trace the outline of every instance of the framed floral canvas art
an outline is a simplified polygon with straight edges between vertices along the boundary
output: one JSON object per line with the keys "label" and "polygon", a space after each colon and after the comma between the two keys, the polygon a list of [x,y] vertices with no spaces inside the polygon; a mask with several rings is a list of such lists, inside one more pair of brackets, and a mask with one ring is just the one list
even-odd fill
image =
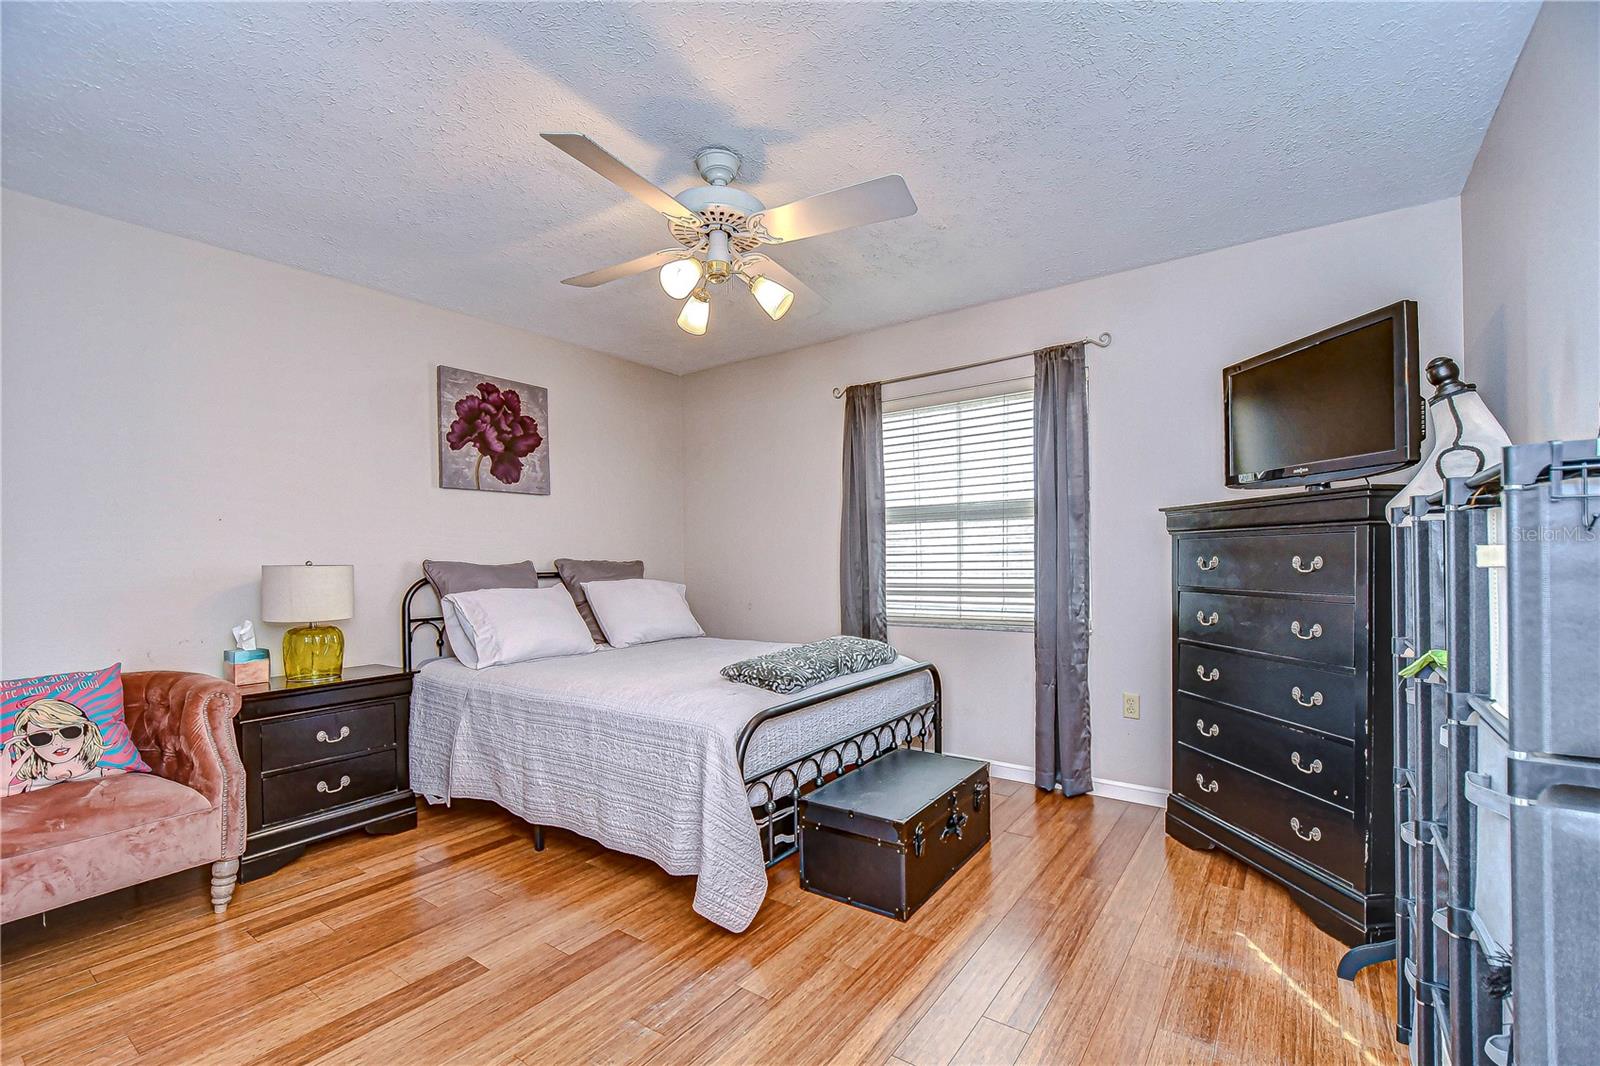
{"label": "framed floral canvas art", "polygon": [[437,367],[438,394],[439,474],[441,487],[547,495],[551,492],[547,389],[540,387],[445,366]]}

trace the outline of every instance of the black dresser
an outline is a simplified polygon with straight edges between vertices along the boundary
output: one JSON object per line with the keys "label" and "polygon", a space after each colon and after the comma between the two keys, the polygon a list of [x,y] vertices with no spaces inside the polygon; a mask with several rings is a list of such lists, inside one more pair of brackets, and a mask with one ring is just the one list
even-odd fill
{"label": "black dresser", "polygon": [[412,674],[394,666],[358,666],[346,668],[338,680],[295,684],[277,676],[268,684],[242,687],[242,707],[235,726],[246,774],[247,838],[239,877],[244,882],[271,872],[303,854],[306,845],[361,828],[370,833],[399,832],[417,825],[416,799],[409,786],[408,727]]}
{"label": "black dresser", "polygon": [[1387,939],[1393,932],[1392,747],[1390,537],[1384,510],[1396,487],[1361,487],[1248,498],[1164,509],[1173,547],[1173,787],[1165,819],[1168,834],[1194,848],[1220,847],[1282,883],[1318,926],[1349,945]]}

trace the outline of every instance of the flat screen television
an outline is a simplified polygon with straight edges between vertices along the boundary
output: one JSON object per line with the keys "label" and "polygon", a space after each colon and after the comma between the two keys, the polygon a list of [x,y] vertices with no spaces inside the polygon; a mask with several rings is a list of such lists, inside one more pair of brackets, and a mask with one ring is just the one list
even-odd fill
{"label": "flat screen television", "polygon": [[1403,300],[1224,369],[1226,484],[1234,488],[1261,488],[1294,485],[1317,485],[1396,470],[1420,461],[1423,431],[1418,360],[1416,302]]}

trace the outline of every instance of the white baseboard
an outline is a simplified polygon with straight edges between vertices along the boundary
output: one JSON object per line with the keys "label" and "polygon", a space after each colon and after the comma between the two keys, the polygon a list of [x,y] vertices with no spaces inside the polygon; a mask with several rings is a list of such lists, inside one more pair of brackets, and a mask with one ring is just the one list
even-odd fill
{"label": "white baseboard", "polygon": [[1144,785],[1099,778],[1093,778],[1093,794],[1106,798],[1143,805],[1165,808],[1169,794],[1167,790]]}
{"label": "white baseboard", "polygon": [[[1099,778],[1093,778],[1093,794],[1104,798],[1163,808],[1166,806],[1168,791],[1150,786]],[[1030,784],[1034,784],[1034,767],[993,760],[989,760],[991,777]]]}

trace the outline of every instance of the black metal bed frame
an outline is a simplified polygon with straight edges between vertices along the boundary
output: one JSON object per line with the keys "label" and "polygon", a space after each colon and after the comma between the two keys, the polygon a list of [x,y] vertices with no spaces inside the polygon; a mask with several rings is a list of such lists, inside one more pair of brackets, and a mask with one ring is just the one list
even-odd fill
{"label": "black metal bed frame", "polygon": [[[942,684],[938,669],[929,662],[915,662],[888,673],[808,696],[802,696],[764,710],[743,727],[736,741],[737,756],[768,868],[795,853],[798,845],[797,800],[808,792],[901,746],[942,751]],[[761,725],[834,699],[922,672],[930,675],[932,698],[877,724],[783,764],[750,773],[746,763],[752,741]],[[418,630],[432,628],[437,654],[444,655],[445,635],[443,614],[427,616],[413,614],[415,595],[431,583],[424,577],[411,585],[402,600],[403,669],[414,673],[413,641]],[[558,573],[538,571],[540,580],[559,580]],[[536,847],[542,847],[542,828],[536,826]]]}

